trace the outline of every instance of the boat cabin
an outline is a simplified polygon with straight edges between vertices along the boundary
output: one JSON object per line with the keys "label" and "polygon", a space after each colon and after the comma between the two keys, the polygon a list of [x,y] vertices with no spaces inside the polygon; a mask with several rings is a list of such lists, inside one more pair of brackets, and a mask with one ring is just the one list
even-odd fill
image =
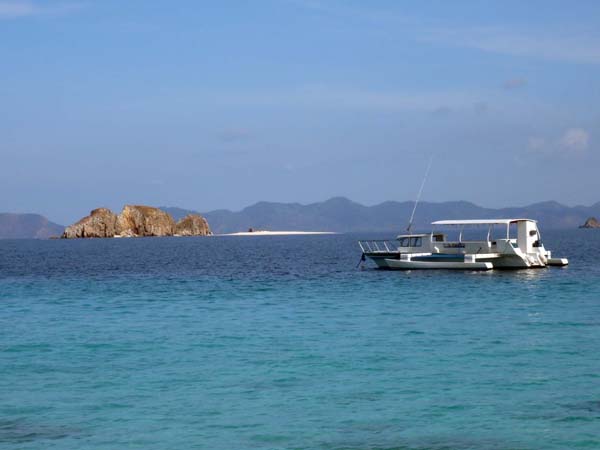
{"label": "boat cabin", "polygon": [[[526,219],[497,219],[495,220],[445,220],[433,222],[434,231],[430,233],[416,234],[403,234],[397,236],[397,247],[400,252],[413,252],[432,251],[440,253],[442,249],[464,249],[463,254],[468,247],[475,245],[484,246],[477,251],[490,250],[496,247],[508,244],[515,248],[519,248],[524,253],[532,252],[534,248],[541,246],[541,237],[535,220]],[[435,230],[441,227],[445,228],[446,233]],[[454,239],[449,239],[450,235]]]}
{"label": "boat cabin", "polygon": [[[534,248],[541,247],[541,237],[535,220],[527,219],[487,219],[485,220],[445,220],[437,221],[432,223],[434,229],[440,227],[454,228],[454,233],[458,232],[458,238],[453,242],[465,248],[473,247],[472,244],[484,246],[480,251],[484,250],[495,251],[503,249],[505,245],[510,245],[514,248],[518,248],[522,253],[529,253],[534,252]],[[444,237],[444,247],[451,243]],[[436,234],[432,232],[432,237]]]}

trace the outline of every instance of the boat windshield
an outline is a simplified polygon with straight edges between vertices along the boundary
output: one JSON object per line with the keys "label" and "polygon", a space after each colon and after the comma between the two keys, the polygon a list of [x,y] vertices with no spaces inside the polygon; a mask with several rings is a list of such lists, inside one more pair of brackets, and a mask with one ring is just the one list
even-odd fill
{"label": "boat windshield", "polygon": [[403,237],[399,239],[400,247],[421,247],[422,245],[422,237],[420,236],[415,236],[411,237]]}

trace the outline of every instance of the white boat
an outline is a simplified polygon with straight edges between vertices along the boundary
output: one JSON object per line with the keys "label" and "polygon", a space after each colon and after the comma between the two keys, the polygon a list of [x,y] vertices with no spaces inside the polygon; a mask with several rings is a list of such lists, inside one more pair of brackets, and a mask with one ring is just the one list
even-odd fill
{"label": "white boat", "polygon": [[[569,261],[565,258],[553,258],[550,251],[545,249],[535,219],[512,219],[470,220],[444,220],[433,222],[434,229],[431,233],[421,234],[405,234],[397,236],[396,241],[380,240],[360,240],[359,244],[363,253],[362,259],[369,258],[380,268],[401,270],[430,269],[490,270],[496,268],[538,268],[550,266],[566,266]],[[435,230],[439,227],[449,228],[449,232],[457,234],[456,240],[449,240],[447,233]],[[477,238],[471,239],[473,234],[478,234]]]}

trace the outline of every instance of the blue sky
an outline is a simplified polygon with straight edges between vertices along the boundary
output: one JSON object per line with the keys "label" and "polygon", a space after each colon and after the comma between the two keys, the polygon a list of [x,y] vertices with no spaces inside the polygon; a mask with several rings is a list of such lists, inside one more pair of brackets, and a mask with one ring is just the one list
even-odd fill
{"label": "blue sky", "polygon": [[238,209],[260,200],[307,203],[341,195],[366,204],[414,199],[430,155],[435,159],[422,197],[429,201],[468,200],[487,207],[516,206],[551,199],[571,205],[600,201],[600,1],[517,1],[511,2],[258,0],[241,2],[151,1],[0,1],[0,211],[39,212],[60,223],[71,223],[95,207],[106,206],[118,210],[126,203],[179,206],[205,211],[219,208]]}

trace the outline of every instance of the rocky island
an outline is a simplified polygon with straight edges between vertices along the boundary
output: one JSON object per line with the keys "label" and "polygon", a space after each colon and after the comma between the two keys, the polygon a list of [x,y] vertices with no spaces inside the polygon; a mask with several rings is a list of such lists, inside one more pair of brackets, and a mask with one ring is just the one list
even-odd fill
{"label": "rocky island", "polygon": [[142,237],[153,236],[202,236],[213,235],[205,218],[196,214],[189,214],[176,223],[170,214],[158,208],[139,205],[126,205],[120,214],[116,215],[109,208],[99,208],[92,210],[90,214],[64,230],[62,237],[67,239],[80,238]]}
{"label": "rocky island", "polygon": [[599,221],[594,217],[589,217],[584,224],[579,227],[580,228],[600,228],[600,221]]}

